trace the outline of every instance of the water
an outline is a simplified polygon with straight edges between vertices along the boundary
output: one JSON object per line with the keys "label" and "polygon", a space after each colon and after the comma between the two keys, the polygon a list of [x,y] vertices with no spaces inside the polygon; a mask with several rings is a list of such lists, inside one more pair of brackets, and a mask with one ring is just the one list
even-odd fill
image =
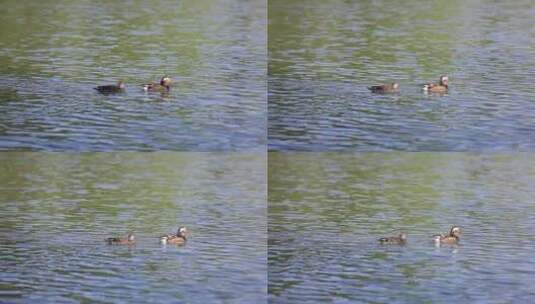
{"label": "water", "polygon": [[[23,302],[54,303],[63,302],[138,303],[142,302],[167,303],[261,303],[266,301],[267,288],[266,181],[265,155],[257,156],[245,153],[216,154],[204,153],[102,153],[68,154],[22,153],[4,152],[0,154],[0,287],[0,302]],[[175,231],[179,225],[186,225],[192,233],[185,247],[160,245],[157,236]],[[136,246],[108,246],[103,240],[108,237],[124,235],[132,229],[137,235]]]}
{"label": "water", "polygon": [[[0,10],[2,17],[0,24],[0,149],[71,151],[164,150],[212,151],[217,150],[264,150],[266,143],[266,5],[265,1],[210,0],[192,1],[154,1],[119,3],[96,3],[84,1],[47,1],[33,2],[9,0],[4,2]],[[170,94],[144,93],[140,84],[159,80],[166,73],[175,79]],[[103,96],[93,89],[96,85],[114,84],[122,78],[128,87],[125,94]]]}
{"label": "water", "polygon": [[[340,150],[381,151],[389,150],[432,151],[493,151],[532,150],[535,146],[534,132],[535,96],[532,83],[535,72],[535,29],[532,17],[535,13],[535,3],[529,0],[485,3],[474,1],[423,2],[419,1],[289,1],[275,0],[269,2],[268,48],[269,52],[269,116],[268,125],[270,150],[302,150],[311,151]],[[449,75],[451,90],[444,96],[422,94],[422,83],[436,82],[443,73]],[[379,95],[369,93],[368,86],[397,80],[400,84],[400,93],[396,95]]]}
{"label": "water", "polygon": [[[271,303],[299,302],[338,303],[528,303],[534,298],[535,270],[534,204],[535,156],[530,154],[392,153],[341,154],[337,153],[279,153],[269,153],[268,262],[269,299]],[[464,232],[459,246],[434,247],[431,235],[446,232],[453,225],[460,225]],[[395,235],[402,231],[408,233],[408,244],[404,246],[382,246],[376,240],[381,237]]]}

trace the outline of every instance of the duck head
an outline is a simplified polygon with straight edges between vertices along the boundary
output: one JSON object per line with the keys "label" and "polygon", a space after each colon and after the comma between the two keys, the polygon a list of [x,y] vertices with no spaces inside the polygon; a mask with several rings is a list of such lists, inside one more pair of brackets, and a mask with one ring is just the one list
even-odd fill
{"label": "duck head", "polygon": [[406,233],[402,233],[400,234],[399,235],[399,239],[404,242],[407,240],[407,237]]}
{"label": "duck head", "polygon": [[177,236],[182,237],[185,239],[186,237],[186,233],[187,235],[188,231],[186,227],[179,227],[177,232]]}
{"label": "duck head", "polygon": [[171,85],[172,80],[169,76],[165,75],[167,76],[162,77],[160,83],[160,85],[168,87]]}
{"label": "duck head", "polygon": [[133,242],[135,239],[135,237],[133,233],[132,232],[127,235],[127,239],[129,242]]}
{"label": "duck head", "polygon": [[440,78],[440,85],[447,86],[448,86],[448,80],[449,82],[448,76],[444,75],[443,74]]}
{"label": "duck head", "polygon": [[395,90],[397,90],[399,86],[400,85],[396,82],[392,83],[392,88]]}
{"label": "duck head", "polygon": [[459,238],[461,234],[461,228],[457,226],[453,226],[450,231],[450,236],[456,237]]}

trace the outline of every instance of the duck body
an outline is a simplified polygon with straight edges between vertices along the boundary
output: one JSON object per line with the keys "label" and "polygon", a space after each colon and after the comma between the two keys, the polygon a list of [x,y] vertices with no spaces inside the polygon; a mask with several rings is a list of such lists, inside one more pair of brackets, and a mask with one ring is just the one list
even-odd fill
{"label": "duck body", "polygon": [[160,236],[160,243],[165,244],[183,245],[186,243],[187,239],[186,235],[187,231],[186,227],[180,227],[177,232],[176,234],[171,234]]}
{"label": "duck body", "polygon": [[444,244],[449,245],[458,244],[459,240],[459,238],[455,237],[440,235],[435,235],[434,237],[434,241],[436,245]]}
{"label": "duck body", "polygon": [[126,237],[121,238],[117,237],[107,238],[106,241],[108,244],[113,245],[131,245],[135,244],[135,237],[133,233],[129,233]]}
{"label": "duck body", "polygon": [[108,85],[98,86],[94,88],[96,90],[100,92],[105,94],[118,93],[124,92],[125,88],[125,83],[122,81],[120,81],[116,84],[118,85]]}
{"label": "duck body", "polygon": [[397,83],[393,83],[389,84],[377,85],[369,87],[367,88],[374,93],[393,93],[398,92],[399,84]]}
{"label": "duck body", "polygon": [[148,91],[161,91],[159,92],[165,91],[169,91],[172,80],[169,76],[165,76],[163,77],[162,77],[159,83],[153,83],[143,84],[143,90]]}
{"label": "duck body", "polygon": [[402,233],[397,236],[388,237],[380,238],[379,241],[382,244],[393,244],[402,245],[406,244],[407,239],[407,235],[404,233]]}
{"label": "duck body", "polygon": [[448,86],[438,85],[440,84],[436,84],[430,83],[432,84],[428,84],[424,85],[423,90],[427,92],[438,93],[444,93],[448,90]]}
{"label": "duck body", "polygon": [[158,83],[149,83],[143,85],[143,90],[146,91],[167,91],[171,88],[164,86],[163,86]]}
{"label": "duck body", "polygon": [[424,85],[422,89],[426,92],[439,93],[444,93],[448,91],[448,76],[444,75],[440,77],[439,83],[429,83]]}
{"label": "duck body", "polygon": [[450,232],[446,234],[435,235],[434,238],[435,245],[440,246],[441,244],[452,245],[458,244],[460,240],[461,230],[461,228],[457,226],[453,226],[450,230]]}

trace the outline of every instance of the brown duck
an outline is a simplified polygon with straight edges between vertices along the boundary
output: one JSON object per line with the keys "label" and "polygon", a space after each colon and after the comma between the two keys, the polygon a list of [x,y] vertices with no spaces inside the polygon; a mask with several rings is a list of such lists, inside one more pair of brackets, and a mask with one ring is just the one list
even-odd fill
{"label": "brown duck", "polygon": [[377,85],[369,87],[367,88],[370,90],[374,93],[393,93],[398,92],[399,84],[395,82],[390,84]]}
{"label": "brown duck", "polygon": [[108,85],[98,86],[94,88],[96,90],[100,92],[105,94],[108,93],[108,94],[113,93],[117,93],[124,92],[125,88],[125,83],[122,81],[120,81],[116,84],[118,85]]}
{"label": "brown duck", "polygon": [[165,76],[163,77],[162,77],[159,83],[152,83],[144,84],[142,85],[144,90],[147,91],[169,91],[172,80],[169,76]]}
{"label": "brown duck", "polygon": [[451,245],[458,244],[460,240],[461,230],[461,228],[457,226],[453,226],[447,234],[434,235],[434,239],[435,245],[439,246],[442,244]]}
{"label": "brown duck", "polygon": [[121,238],[119,237],[107,238],[106,241],[108,244],[113,245],[131,245],[135,244],[135,238],[133,233],[129,233],[126,237]]}
{"label": "brown duck", "polygon": [[183,245],[186,243],[187,239],[186,235],[189,231],[184,227],[179,227],[177,232],[176,234],[172,234],[164,235],[160,237],[160,242],[163,244],[168,244]]}
{"label": "brown duck", "polygon": [[380,238],[379,241],[382,244],[395,244],[402,245],[406,244],[407,240],[407,235],[404,233],[402,233],[397,236],[387,237]]}
{"label": "brown duck", "polygon": [[448,89],[448,76],[444,75],[443,74],[440,78],[439,83],[429,83],[424,85],[422,89],[426,92],[441,93],[445,93]]}

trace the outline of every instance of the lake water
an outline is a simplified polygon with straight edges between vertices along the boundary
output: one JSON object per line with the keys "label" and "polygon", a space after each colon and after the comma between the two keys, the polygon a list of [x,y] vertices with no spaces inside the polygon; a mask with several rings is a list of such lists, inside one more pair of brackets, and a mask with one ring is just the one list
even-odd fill
{"label": "lake water", "polygon": [[[389,150],[432,151],[494,151],[531,150],[535,148],[535,92],[532,85],[535,72],[534,26],[535,4],[530,0],[483,3],[479,1],[372,1],[271,0],[269,4],[268,46],[269,54],[269,116],[268,125],[270,150],[342,150],[379,151]],[[449,74],[451,90],[445,96],[427,95],[420,91],[423,83],[436,82],[441,74]],[[400,93],[395,95],[379,95],[370,93],[367,86],[392,82],[400,82]]]}
{"label": "lake water", "polygon": [[[269,153],[268,262],[269,299],[271,303],[304,302],[333,303],[529,303],[535,298],[535,235],[535,200],[535,156],[528,154],[396,153],[377,153],[351,154],[329,153]],[[464,231],[459,246],[434,247],[431,235],[446,232],[453,225],[460,225]],[[394,235],[403,231],[409,234],[407,246],[382,246],[377,241],[380,237]]]}
{"label": "lake water", "polygon": [[[217,150],[264,150],[266,143],[266,66],[267,62],[266,37],[266,1],[209,0],[191,1],[157,1],[109,3],[96,3],[85,1],[46,1],[32,2],[10,0],[2,2],[0,28],[0,149],[46,150],[63,151],[174,150],[210,151]],[[174,78],[174,84],[169,94],[144,93],[140,84],[159,80],[165,73]],[[93,89],[96,85],[115,84],[120,78],[127,82],[126,94],[103,96]]]}
{"label": "lake water", "polygon": [[[18,153],[5,152],[0,155],[0,302],[51,303],[65,302],[94,303],[261,303],[266,301],[267,288],[266,161],[266,154],[257,156],[245,153],[218,154],[204,153],[98,153],[72,154]],[[158,236],[175,231],[179,225],[186,225],[192,233],[185,247],[159,245]],[[135,246],[109,246],[103,240],[108,237],[124,235],[132,230],[138,239]]]}

